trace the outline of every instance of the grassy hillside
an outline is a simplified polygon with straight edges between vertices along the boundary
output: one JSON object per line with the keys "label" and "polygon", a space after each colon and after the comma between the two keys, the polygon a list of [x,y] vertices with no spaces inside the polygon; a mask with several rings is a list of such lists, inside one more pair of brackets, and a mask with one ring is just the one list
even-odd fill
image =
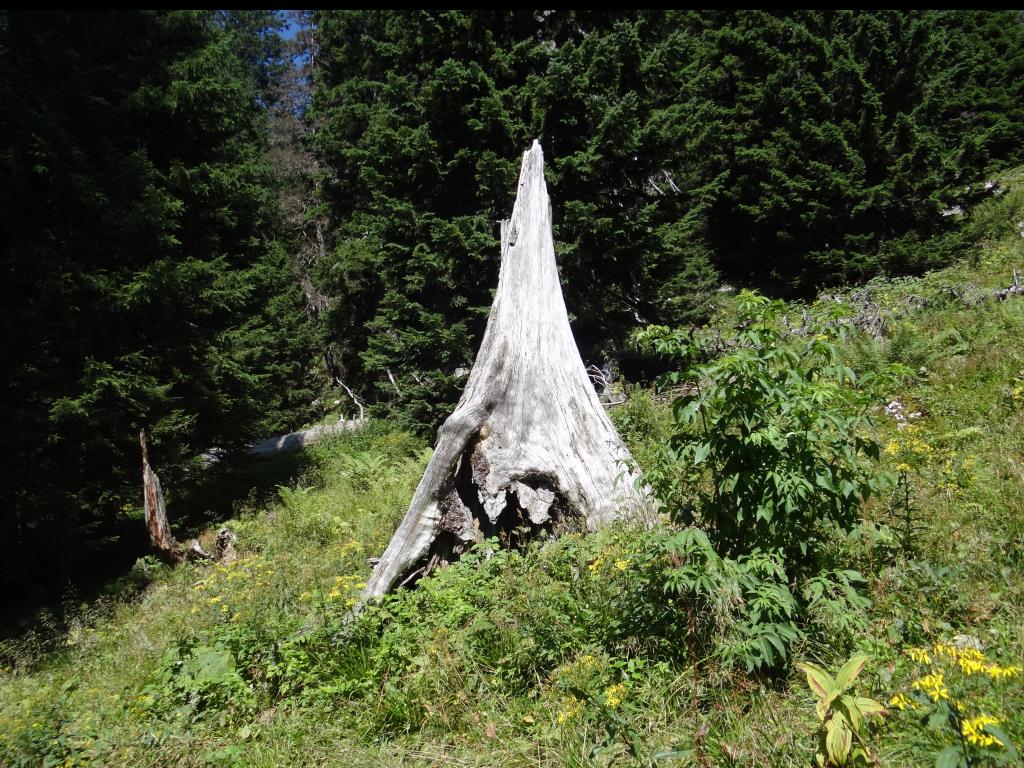
{"label": "grassy hillside", "polygon": [[[229,565],[184,565],[172,571],[144,560],[103,599],[84,606],[56,648],[43,628],[6,641],[0,650],[0,765],[190,766],[808,765],[818,745],[814,697],[793,662],[812,661],[834,671],[857,650],[870,656],[853,689],[887,705],[889,713],[865,726],[863,735],[883,766],[922,766],[959,744],[976,766],[1014,760],[1011,744],[1001,747],[975,718],[991,716],[1012,745],[1024,740],[1024,464],[1024,297],[998,302],[986,298],[1024,266],[1024,198],[1012,173],[1000,180],[1009,190],[971,212],[971,231],[985,235],[971,260],[914,280],[878,281],[837,297],[849,313],[875,313],[886,326],[882,341],[853,331],[839,345],[845,363],[861,375],[876,374],[873,436],[883,447],[875,471],[893,480],[885,493],[869,501],[852,533],[832,538],[828,555],[836,572],[857,571],[865,580],[832,578],[800,596],[793,639],[753,671],[743,662],[773,610],[780,625],[789,621],[770,589],[779,581],[767,565],[741,589],[733,566],[707,557],[688,561],[720,579],[701,599],[671,592],[669,578],[681,564],[664,545],[672,530],[617,527],[588,537],[568,536],[515,553],[485,549],[350,621],[345,619],[369,571],[366,559],[379,554],[404,511],[429,454],[421,441],[383,425],[311,449],[310,468],[267,506],[246,503],[228,524],[239,536],[241,558]],[[638,389],[613,415],[642,465],[653,462],[672,422],[663,399]],[[898,400],[909,426],[900,427],[885,405]],[[733,316],[727,305],[714,324],[727,333]],[[829,296],[807,310],[819,315],[838,302]]]}

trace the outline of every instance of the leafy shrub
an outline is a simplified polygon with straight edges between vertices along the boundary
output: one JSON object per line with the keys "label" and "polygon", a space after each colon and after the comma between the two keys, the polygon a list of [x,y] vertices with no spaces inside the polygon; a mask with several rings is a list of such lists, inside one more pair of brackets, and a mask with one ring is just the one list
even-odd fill
{"label": "leafy shrub", "polygon": [[859,591],[858,587],[864,584],[864,578],[859,572],[851,569],[832,569],[806,578],[801,585],[801,596],[805,610],[805,621],[829,648],[849,648],[867,627],[867,610],[872,602]]}
{"label": "leafy shrub", "polygon": [[743,664],[748,671],[764,667],[771,667],[787,657],[789,648],[798,635],[796,623],[797,604],[788,586],[780,557],[757,550],[734,559],[718,556],[703,530],[688,528],[654,539],[655,552],[665,556],[669,563],[663,574],[663,590],[683,602],[689,618],[689,629],[697,639],[703,632],[706,644],[728,665]]}
{"label": "leafy shrub", "polygon": [[878,459],[879,445],[867,432],[870,423],[854,372],[838,362],[830,326],[804,339],[789,338],[778,328],[783,304],[745,291],[738,296],[739,330],[725,353],[713,358],[717,341],[661,327],[650,327],[641,334],[641,342],[682,364],[682,370],[664,377],[661,385],[684,385],[673,405],[674,431],[653,472],[648,473],[656,491],[679,522],[704,526],[719,552],[732,555],[751,553],[755,549],[782,552],[789,568],[806,563],[832,526],[851,530],[864,500],[880,489],[868,459]]}
{"label": "leafy shrub", "polygon": [[228,722],[235,711],[245,713],[252,709],[254,702],[253,692],[240,673],[234,656],[229,649],[219,646],[192,646],[185,642],[165,655],[161,679],[144,690],[143,703],[161,711],[175,710],[193,721],[214,713],[222,723]]}

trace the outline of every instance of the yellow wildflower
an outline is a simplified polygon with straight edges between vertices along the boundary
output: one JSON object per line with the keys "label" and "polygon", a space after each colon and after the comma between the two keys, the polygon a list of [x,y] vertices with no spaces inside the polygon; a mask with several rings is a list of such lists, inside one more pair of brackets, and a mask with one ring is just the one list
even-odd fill
{"label": "yellow wildflower", "polygon": [[905,462],[901,462],[896,464],[895,469],[900,472],[910,472],[913,468]]}
{"label": "yellow wildflower", "polygon": [[222,596],[218,595],[211,597],[208,601],[208,605],[214,605],[222,601]]}
{"label": "yellow wildflower", "polygon": [[1014,677],[1021,674],[1022,668],[1019,666],[1010,666],[1004,667],[994,664],[985,664],[981,671],[994,680],[1004,679]]}
{"label": "yellow wildflower", "polygon": [[885,448],[885,452],[887,455],[894,456],[898,454],[900,450],[899,442],[892,440],[887,443]]}
{"label": "yellow wildflower", "polygon": [[912,687],[923,692],[931,699],[936,702],[949,699],[949,692],[944,683],[944,674],[940,672],[928,675],[918,680],[913,682]]}
{"label": "yellow wildflower", "polygon": [[889,705],[899,710],[913,710],[917,708],[917,704],[909,697],[902,693],[897,693],[889,700]]}
{"label": "yellow wildflower", "polygon": [[907,649],[906,653],[913,662],[931,665],[932,661],[927,649],[923,648],[912,647]]}
{"label": "yellow wildflower", "polygon": [[963,673],[969,675],[983,672],[989,667],[994,665],[987,665],[982,662],[972,658],[963,657],[958,659],[957,658],[957,663]]}
{"label": "yellow wildflower", "polygon": [[624,571],[628,569],[630,562],[628,559],[617,559],[614,564],[614,568],[619,571]]}
{"label": "yellow wildflower", "polygon": [[934,650],[937,655],[946,657],[955,661],[961,654],[961,650],[949,643],[943,643],[941,642],[934,645]]}
{"label": "yellow wildflower", "polygon": [[978,746],[987,747],[996,745],[1005,746],[1000,740],[985,731],[985,727],[989,725],[996,725],[1000,722],[995,718],[983,714],[975,718],[962,720],[961,729],[964,736],[970,743]]}
{"label": "yellow wildflower", "polygon": [[563,698],[561,708],[556,719],[559,724],[563,724],[577,717],[582,713],[583,707],[583,702],[573,696]]}
{"label": "yellow wildflower", "polygon": [[602,566],[604,562],[604,557],[598,557],[587,567],[591,573],[596,573]]}
{"label": "yellow wildflower", "polygon": [[616,684],[607,688],[604,693],[607,705],[611,708],[617,708],[628,695],[628,689],[623,684]]}

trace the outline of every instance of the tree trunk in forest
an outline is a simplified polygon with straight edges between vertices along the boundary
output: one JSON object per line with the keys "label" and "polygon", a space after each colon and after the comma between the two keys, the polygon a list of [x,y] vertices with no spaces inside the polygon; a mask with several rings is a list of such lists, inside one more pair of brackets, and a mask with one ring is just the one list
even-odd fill
{"label": "tree trunk in forest", "polygon": [[459,404],[440,429],[435,450],[404,519],[373,572],[365,594],[370,597],[382,595],[398,584],[407,583],[454,559],[478,541],[497,535],[507,546],[521,543],[523,538],[568,529],[591,530],[614,519],[646,515],[650,504],[629,464],[629,454],[604,411],[584,367],[571,332],[555,262],[550,205],[544,178],[542,149],[536,141],[523,157],[517,196],[510,221],[502,221],[500,278],[480,350]]}

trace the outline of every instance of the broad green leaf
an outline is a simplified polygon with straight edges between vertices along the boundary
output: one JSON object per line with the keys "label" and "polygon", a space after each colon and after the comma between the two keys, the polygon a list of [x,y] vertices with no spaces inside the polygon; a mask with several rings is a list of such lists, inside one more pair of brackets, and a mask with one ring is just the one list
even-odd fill
{"label": "broad green leaf", "polygon": [[1003,744],[1004,753],[1008,760],[1018,760],[1018,753],[1010,739],[1002,729],[994,725],[986,725],[984,730],[991,735],[997,738]]}
{"label": "broad green leaf", "polygon": [[948,714],[944,711],[941,710],[932,712],[927,721],[928,728],[934,730],[940,730],[945,727],[948,719]]}
{"label": "broad green leaf", "polygon": [[861,714],[866,716],[886,713],[885,707],[879,701],[864,697],[853,697]]}
{"label": "broad green leaf", "polygon": [[958,768],[961,764],[962,753],[958,747],[952,746],[948,746],[937,754],[935,762],[935,768]]}
{"label": "broad green leaf", "polygon": [[712,446],[706,442],[702,442],[696,445],[694,452],[693,461],[694,465],[703,463],[709,454]]}
{"label": "broad green leaf", "polygon": [[860,673],[869,657],[867,654],[856,654],[847,661],[841,668],[837,674],[835,681],[835,687],[841,691],[846,689]]}
{"label": "broad green leaf", "polygon": [[859,709],[854,698],[848,695],[841,695],[837,701],[836,706],[845,716],[855,731],[860,729],[862,722],[862,714]]}
{"label": "broad green leaf", "polygon": [[835,682],[828,673],[816,665],[809,662],[797,663],[797,668],[804,672],[806,676],[808,685],[811,690],[820,700],[824,701],[829,699],[835,687]]}
{"label": "broad green leaf", "polygon": [[852,733],[847,725],[843,722],[832,719],[826,725],[826,746],[831,762],[839,766],[845,765],[848,759],[852,741]]}

